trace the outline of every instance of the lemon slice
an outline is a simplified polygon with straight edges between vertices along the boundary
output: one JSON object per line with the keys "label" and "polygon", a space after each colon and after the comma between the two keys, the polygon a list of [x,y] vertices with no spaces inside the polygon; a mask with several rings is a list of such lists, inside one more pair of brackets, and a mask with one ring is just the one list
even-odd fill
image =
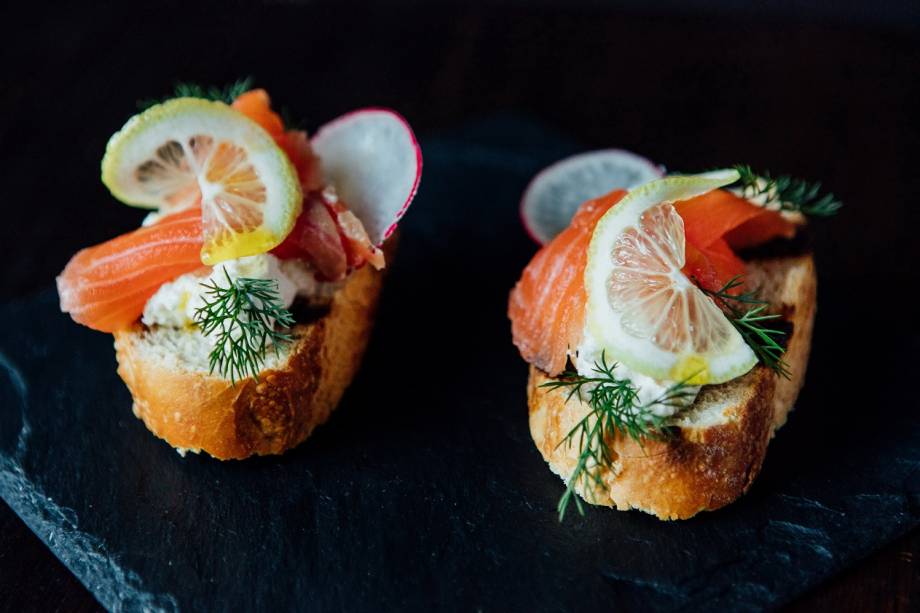
{"label": "lemon slice", "polygon": [[266,252],[280,244],[291,230],[302,206],[302,194],[296,171],[287,157],[265,130],[239,112],[222,103],[193,98],[177,98],[154,106],[132,118],[109,140],[102,163],[102,180],[116,198],[129,205],[155,209],[168,213],[200,204],[202,209],[203,235],[201,262],[211,265],[227,260]]}
{"label": "lemon slice", "polygon": [[661,380],[684,381],[694,385],[724,382],[745,373],[756,364],[756,356],[715,303],[681,272],[685,259],[684,223],[671,203],[697,196],[738,180],[735,170],[723,170],[692,176],[676,176],[652,181],[632,190],[597,223],[589,247],[585,278],[587,294],[587,325],[607,356],[642,374]]}

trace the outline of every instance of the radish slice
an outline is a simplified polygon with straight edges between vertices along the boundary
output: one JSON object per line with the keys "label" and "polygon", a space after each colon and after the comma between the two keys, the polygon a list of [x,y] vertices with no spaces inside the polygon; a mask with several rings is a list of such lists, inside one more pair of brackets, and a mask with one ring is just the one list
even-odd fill
{"label": "radish slice", "polygon": [[607,149],[575,155],[564,159],[545,168],[532,179],[525,191],[520,206],[520,214],[526,230],[533,240],[542,245],[547,243],[568,226],[578,207],[587,200],[598,197],[616,189],[629,188],[664,176],[664,169],[643,157],[625,150]]}
{"label": "radish slice", "polygon": [[368,108],[350,112],[322,126],[311,140],[314,151],[318,154],[324,179],[333,185],[350,210],[360,219],[374,245],[380,245],[395,229],[397,222],[404,214],[415,195],[421,178],[422,162],[421,149],[409,124],[396,112],[381,108]]}

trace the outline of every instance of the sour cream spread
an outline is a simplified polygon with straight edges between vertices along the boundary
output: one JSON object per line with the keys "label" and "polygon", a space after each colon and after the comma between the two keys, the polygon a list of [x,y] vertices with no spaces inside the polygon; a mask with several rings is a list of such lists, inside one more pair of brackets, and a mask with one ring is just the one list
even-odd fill
{"label": "sour cream spread", "polygon": [[[680,407],[676,403],[668,404],[653,404],[665,394],[677,381],[657,380],[633,370],[621,363],[614,360],[609,356],[605,356],[605,360],[608,365],[616,364],[612,372],[619,379],[627,379],[632,382],[637,389],[639,404],[648,406],[650,411],[659,417],[670,417],[686,406],[690,406],[694,401],[700,389],[698,386],[688,386],[683,389],[686,395],[680,399]],[[601,364],[603,349],[586,325],[581,342],[573,359],[573,364],[580,375],[586,377],[597,377],[596,364]]]}
{"label": "sour cream spread", "polygon": [[145,325],[178,328],[193,327],[195,311],[204,304],[206,289],[202,284],[228,286],[228,276],[231,281],[240,278],[274,279],[277,283],[280,297],[285,307],[289,307],[297,296],[304,296],[314,301],[321,302],[330,298],[340,284],[319,282],[315,278],[308,264],[298,259],[281,260],[268,253],[223,262],[213,267],[182,275],[170,282],[163,284],[148,301],[143,312],[142,321]]}

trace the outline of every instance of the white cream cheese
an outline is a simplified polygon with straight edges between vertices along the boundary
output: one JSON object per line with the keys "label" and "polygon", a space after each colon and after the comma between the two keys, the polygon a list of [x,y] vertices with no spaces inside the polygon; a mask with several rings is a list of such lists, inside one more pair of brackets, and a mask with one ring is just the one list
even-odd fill
{"label": "white cream cheese", "polygon": [[157,210],[156,211],[152,211],[146,215],[142,221],[141,226],[146,227],[150,226],[158,222],[162,218],[164,217],[164,214]]}
{"label": "white cream cheese", "polygon": [[175,328],[186,328],[194,326],[195,311],[203,305],[207,290],[202,284],[226,286],[228,276],[231,281],[240,278],[272,279],[276,281],[281,299],[285,307],[289,307],[298,295],[320,300],[331,297],[338,285],[318,282],[307,264],[300,260],[281,260],[270,254],[261,254],[227,261],[211,268],[185,274],[168,283],[163,284],[148,301],[143,312],[142,321],[147,326],[159,326]]}
{"label": "white cream cheese", "polygon": [[[620,362],[616,362],[609,356],[603,356],[608,365],[616,364],[612,371],[617,378],[630,380],[638,390],[638,402],[642,405],[648,405],[651,412],[660,417],[670,417],[683,407],[672,404],[652,404],[663,396],[677,381],[657,380],[635,371]],[[579,374],[585,377],[597,377],[596,364],[601,364],[602,348],[590,331],[589,326],[585,326],[581,342],[572,361]],[[682,406],[690,406],[694,401],[700,389],[698,386],[689,386],[683,389],[687,393],[681,400]]]}

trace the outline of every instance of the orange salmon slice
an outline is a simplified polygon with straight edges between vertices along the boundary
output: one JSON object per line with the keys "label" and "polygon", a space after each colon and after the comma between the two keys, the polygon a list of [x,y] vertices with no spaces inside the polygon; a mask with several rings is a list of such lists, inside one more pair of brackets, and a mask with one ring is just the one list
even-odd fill
{"label": "orange salmon slice", "polygon": [[162,284],[184,274],[201,268],[202,226],[200,209],[194,208],[171,215],[154,224],[117,237],[101,244],[81,250],[72,258],[56,280],[62,311],[70,314],[75,321],[99,331],[112,332],[128,327],[140,318],[146,303]]}
{"label": "orange salmon slice", "polygon": [[537,366],[552,376],[563,372],[570,351],[574,351],[580,342],[583,331],[586,295],[583,277],[587,259],[587,250],[596,224],[604,214],[627,193],[623,190],[618,190],[596,199],[588,201],[581,206],[568,227],[537,253],[525,269],[522,276],[511,293],[507,315],[511,319],[513,341],[526,361]]}

